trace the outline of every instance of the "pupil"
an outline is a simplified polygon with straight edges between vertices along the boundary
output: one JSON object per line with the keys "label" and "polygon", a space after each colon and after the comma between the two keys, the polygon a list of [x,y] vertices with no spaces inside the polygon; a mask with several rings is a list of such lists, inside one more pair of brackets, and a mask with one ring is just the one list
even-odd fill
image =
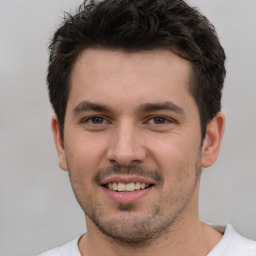
{"label": "pupil", "polygon": [[165,118],[161,117],[155,117],[154,120],[156,124],[160,124],[165,123]]}
{"label": "pupil", "polygon": [[98,124],[102,123],[103,119],[100,117],[94,117],[93,119],[92,117],[92,122],[96,124]]}

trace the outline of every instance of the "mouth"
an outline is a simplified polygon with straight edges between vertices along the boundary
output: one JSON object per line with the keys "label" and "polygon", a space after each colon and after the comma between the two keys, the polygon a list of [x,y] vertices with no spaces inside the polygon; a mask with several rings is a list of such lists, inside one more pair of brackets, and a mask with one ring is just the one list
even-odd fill
{"label": "mouth", "polygon": [[104,187],[110,190],[117,192],[132,192],[140,190],[144,190],[153,186],[153,184],[146,183],[142,182],[132,182],[128,183],[118,182],[111,182],[109,183],[103,184]]}
{"label": "mouth", "polygon": [[153,179],[148,178],[140,176],[113,175],[113,176],[108,177],[103,179],[102,180],[100,184],[102,188],[105,195],[113,201],[119,203],[129,203],[136,202],[141,199],[147,196],[152,190],[156,185]]}

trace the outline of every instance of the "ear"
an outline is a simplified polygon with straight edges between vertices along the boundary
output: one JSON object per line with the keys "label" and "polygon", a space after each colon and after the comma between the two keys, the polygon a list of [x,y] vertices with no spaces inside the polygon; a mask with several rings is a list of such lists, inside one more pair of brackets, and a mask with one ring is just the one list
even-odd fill
{"label": "ear", "polygon": [[59,164],[60,168],[64,170],[68,170],[67,165],[65,152],[63,140],[60,133],[59,126],[58,118],[57,118],[56,114],[54,114],[51,120],[51,126],[53,135],[56,148],[59,160]]}
{"label": "ear", "polygon": [[218,112],[217,114],[211,121],[207,126],[205,140],[204,138],[202,149],[202,156],[201,167],[205,168],[211,166],[216,160],[218,156],[224,131],[225,123],[225,118],[223,114],[224,113]]}

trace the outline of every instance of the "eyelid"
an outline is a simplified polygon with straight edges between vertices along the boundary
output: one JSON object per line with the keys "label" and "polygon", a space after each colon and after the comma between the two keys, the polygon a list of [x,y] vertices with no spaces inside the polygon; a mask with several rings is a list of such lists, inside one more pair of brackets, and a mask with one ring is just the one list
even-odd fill
{"label": "eyelid", "polygon": [[174,119],[173,118],[162,115],[152,115],[154,116],[149,116],[146,120],[145,122],[149,123],[150,120],[154,120],[154,118],[161,118],[165,119],[165,123],[159,124],[154,123],[154,125],[163,125],[171,123],[176,123],[178,122]]}
{"label": "eyelid", "polygon": [[[106,117],[102,115],[91,115],[86,117],[85,117],[81,119],[81,123],[89,123],[89,121],[90,121],[94,118],[101,118],[103,119],[103,123],[99,124],[95,124],[96,125],[107,124],[105,123],[110,123],[110,122],[107,117]],[[94,123],[93,124],[92,122],[90,123],[94,125]]]}
{"label": "eyelid", "polygon": [[[155,114],[157,115],[152,115],[148,116],[144,119],[143,124],[147,124],[159,126],[163,125],[174,124],[178,124],[178,121],[175,119],[171,117],[163,115],[159,115]],[[95,115],[91,115],[81,118],[81,123],[87,123],[93,125],[98,125],[98,126],[107,124],[111,124],[112,122],[109,117],[103,116],[105,115],[101,115],[93,114]],[[93,117],[94,118],[102,118],[103,120],[103,122],[98,124],[92,122]],[[154,122],[154,118],[161,118],[165,119],[165,122],[163,123],[152,123]]]}

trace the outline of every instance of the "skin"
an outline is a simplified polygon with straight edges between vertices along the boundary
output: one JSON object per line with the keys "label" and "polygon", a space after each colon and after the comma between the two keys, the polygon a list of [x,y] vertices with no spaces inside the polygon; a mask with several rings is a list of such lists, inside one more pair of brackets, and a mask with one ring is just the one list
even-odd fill
{"label": "skin", "polygon": [[[132,253],[138,255],[207,255],[221,238],[221,234],[199,220],[198,213],[198,199],[201,168],[211,166],[217,158],[224,129],[224,116],[219,112],[208,125],[205,137],[202,144],[199,112],[195,101],[188,89],[191,75],[191,64],[170,51],[162,49],[131,53],[99,49],[87,49],[81,53],[72,70],[71,85],[67,106],[64,127],[64,139],[60,136],[57,116],[52,117],[52,128],[58,154],[60,167],[64,170],[68,170],[75,195],[86,215],[87,233],[80,239],[79,246],[82,255],[127,255]],[[138,180],[143,179],[153,185],[144,196],[130,202],[119,202],[108,196],[102,185],[109,179],[119,181],[123,179]]]}

